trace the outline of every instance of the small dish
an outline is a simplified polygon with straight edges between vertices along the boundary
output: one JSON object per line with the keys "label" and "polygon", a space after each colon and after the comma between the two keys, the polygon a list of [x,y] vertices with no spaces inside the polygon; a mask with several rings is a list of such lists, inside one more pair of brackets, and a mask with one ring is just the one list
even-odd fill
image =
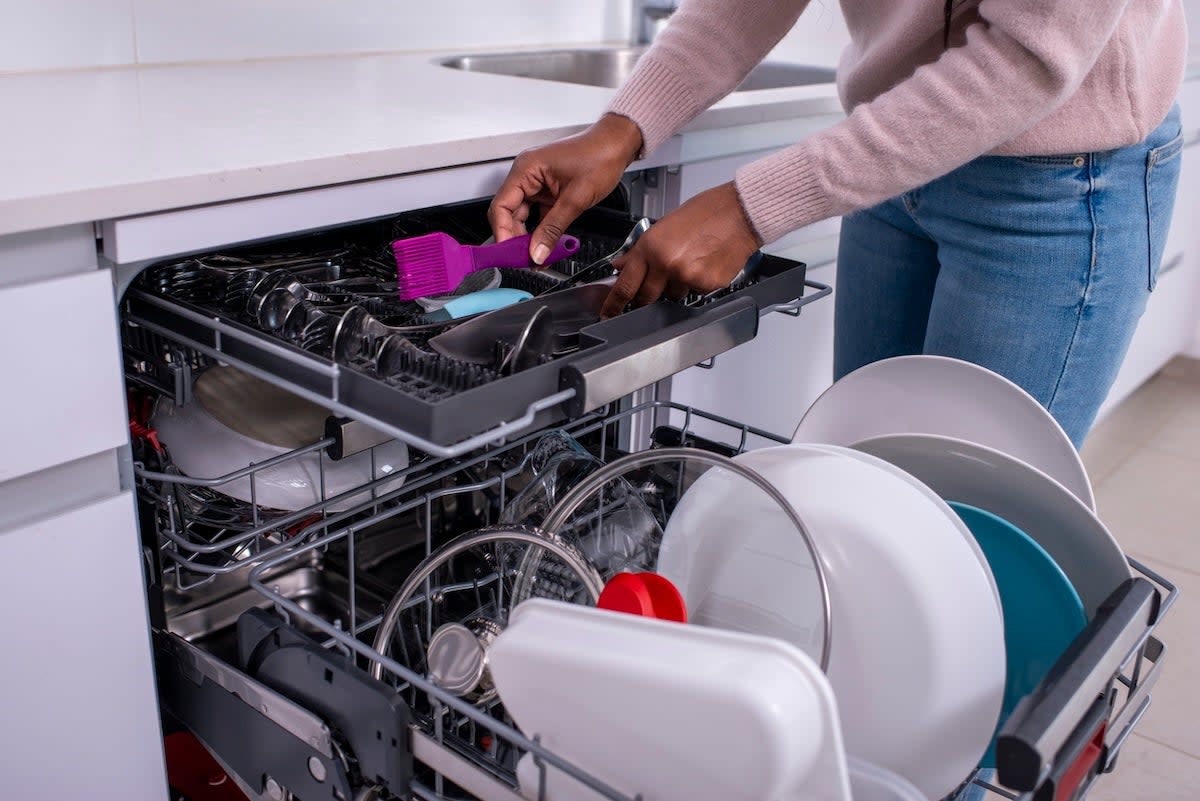
{"label": "small dish", "polygon": [[[1035,689],[1052,666],[1088,623],[1081,600],[1066,575],[1045,550],[1020,529],[998,516],[972,506],[951,501],[947,504],[962,518],[985,553],[998,587],[1003,608],[1007,672],[1004,698],[999,722],[1003,723],[1019,701]],[[994,739],[981,763],[981,767],[995,767],[995,743]]]}
{"label": "small dish", "polygon": [[1049,412],[1015,383],[983,367],[965,361],[933,355],[900,356],[871,363],[843,377],[821,395],[806,412],[793,435],[793,442],[814,442],[848,446],[867,439],[894,434],[933,434],[977,443],[1012,456],[1035,467],[1056,479],[1094,512],[1095,499],[1086,470],[1073,444]]}
{"label": "small dish", "polygon": [[1123,550],[1096,515],[1055,479],[1016,458],[984,446],[947,437],[911,434],[879,437],[856,443],[852,448],[880,458],[913,475],[942,498],[973,506],[997,515],[1028,535],[1050,555],[1074,586],[1090,619],[1102,603],[1132,574]]}
{"label": "small dish", "polygon": [[[217,478],[322,440],[329,411],[231,367],[215,366],[198,377],[193,401],[181,407],[165,399],[157,403],[150,423],[167,449],[173,463],[184,475],[194,478]],[[306,453],[254,473],[253,489],[248,476],[210,487],[215,491],[271,510],[296,511],[363,486],[374,478],[380,478],[403,471],[408,463],[407,445],[393,439],[366,451],[335,461],[321,452]],[[330,511],[343,511],[368,498],[365,491],[329,504]],[[377,487],[378,494],[398,488],[404,480],[400,476]]]}

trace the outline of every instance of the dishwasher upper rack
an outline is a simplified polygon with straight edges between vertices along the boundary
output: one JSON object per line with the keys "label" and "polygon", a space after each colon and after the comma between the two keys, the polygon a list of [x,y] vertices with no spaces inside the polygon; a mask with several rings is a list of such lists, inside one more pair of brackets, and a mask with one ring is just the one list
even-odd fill
{"label": "dishwasher upper rack", "polygon": [[[1075,801],[1085,798],[1101,774],[1114,770],[1120,750],[1149,707],[1150,693],[1161,674],[1166,648],[1153,633],[1179,594],[1170,581],[1133,559],[1128,560],[1137,577],[1119,589],[1037,689],[1014,712],[1002,729],[1010,753],[1023,759],[1041,758],[1040,772],[1025,776],[1002,765],[1000,777],[1012,786],[1028,782],[1017,789],[999,786],[982,773],[967,780],[1008,801],[1039,801],[1051,797],[1076,764],[1095,764],[1071,798]],[[267,557],[249,572],[248,584],[265,597],[286,620],[296,619],[329,637],[323,644],[366,662],[377,662],[402,681],[399,689],[411,703],[422,699],[433,712],[424,727],[413,730],[413,755],[435,771],[434,786],[414,785],[413,797],[435,801],[451,801],[444,791],[444,781],[467,789],[480,801],[516,801],[515,777],[489,753],[471,749],[483,732],[522,752],[532,752],[540,765],[554,765],[612,801],[638,801],[605,786],[540,745],[536,736],[526,737],[503,721],[490,717],[495,700],[481,710],[437,688],[402,664],[377,652],[368,641],[383,615],[360,620],[355,614],[353,569],[348,584],[348,619],[330,620],[304,608],[272,587],[269,577],[290,563],[344,541],[354,562],[354,534],[370,521],[330,520],[322,535],[292,550]],[[573,425],[569,431],[578,438],[596,432],[605,435],[639,417],[651,424],[633,427],[644,431],[675,416],[681,441],[687,441],[697,421],[706,422],[705,435],[740,453],[754,436],[771,443],[787,443],[791,439],[701,410],[655,397],[642,405],[601,413]],[[414,512],[430,521],[432,504],[448,495],[494,488],[503,502],[506,483],[522,465],[504,456],[527,452],[536,434],[504,447],[477,456],[456,466],[481,468],[485,477],[453,487],[442,487],[405,496],[376,519]],[[600,436],[600,459],[607,462],[609,436]],[[427,538],[427,554],[435,543]],[[489,472],[491,463],[502,467]]]}
{"label": "dishwasher upper rack", "polygon": [[[830,287],[806,280],[804,264],[765,255],[753,280],[690,305],[665,302],[643,307],[582,329],[579,350],[511,375],[480,374],[460,385],[428,392],[446,362],[456,363],[431,353],[415,380],[382,379],[353,362],[340,361],[304,350],[295,343],[253,328],[220,306],[190,302],[157,292],[143,282],[129,290],[121,303],[126,321],[206,358],[233,365],[324,406],[339,415],[354,418],[437,457],[457,456],[521,432],[574,418],[752,339],[757,333],[758,317],[771,311],[798,314],[802,306],[830,294]],[[622,240],[634,222],[628,215],[595,208],[582,215],[571,231],[587,248]],[[479,203],[422,214],[453,214],[460,220],[485,219]],[[313,244],[306,239],[275,244],[290,251],[328,246],[328,239]],[[403,215],[392,222],[388,235],[412,215]],[[380,237],[378,222],[369,235]]]}

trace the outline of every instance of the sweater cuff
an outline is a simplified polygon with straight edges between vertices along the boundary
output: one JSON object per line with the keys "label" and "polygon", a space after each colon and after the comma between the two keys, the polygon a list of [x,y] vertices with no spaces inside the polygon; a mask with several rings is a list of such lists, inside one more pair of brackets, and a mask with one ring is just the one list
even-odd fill
{"label": "sweater cuff", "polygon": [[735,186],[748,218],[764,244],[776,241],[791,231],[830,216],[832,204],[810,157],[801,144],[781,150],[739,168],[735,174]]}
{"label": "sweater cuff", "polygon": [[687,86],[672,70],[652,56],[642,58],[634,72],[609,105],[607,112],[627,117],[640,128],[643,139],[643,148],[638,157],[643,158],[654,150],[703,109]]}

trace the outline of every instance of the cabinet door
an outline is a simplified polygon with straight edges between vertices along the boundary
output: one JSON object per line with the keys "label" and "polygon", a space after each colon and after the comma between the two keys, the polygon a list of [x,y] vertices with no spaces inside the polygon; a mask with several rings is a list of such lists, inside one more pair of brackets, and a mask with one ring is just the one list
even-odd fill
{"label": "cabinet door", "polygon": [[128,491],[108,500],[0,534],[0,607],[5,615],[3,656],[0,660],[0,763],[4,798],[32,801],[72,799],[120,799],[124,801],[164,801],[167,792],[141,561],[132,496]]}
{"label": "cabinet door", "polygon": [[0,416],[0,482],[117,447],[128,441],[122,394],[121,366],[111,272],[104,270],[7,288],[0,292],[0,361],[5,371],[5,413]]}

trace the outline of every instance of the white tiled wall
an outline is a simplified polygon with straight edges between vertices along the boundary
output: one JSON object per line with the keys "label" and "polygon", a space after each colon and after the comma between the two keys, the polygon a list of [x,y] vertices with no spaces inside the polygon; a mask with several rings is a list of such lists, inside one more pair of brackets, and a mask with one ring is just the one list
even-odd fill
{"label": "white tiled wall", "polygon": [[359,52],[542,45],[620,38],[618,3],[613,0],[340,0],[134,0],[137,35],[137,57],[140,62],[165,62]]}
{"label": "white tiled wall", "polygon": [[0,0],[0,73],[7,72],[128,64],[134,60],[135,48],[132,10],[133,0]]}

